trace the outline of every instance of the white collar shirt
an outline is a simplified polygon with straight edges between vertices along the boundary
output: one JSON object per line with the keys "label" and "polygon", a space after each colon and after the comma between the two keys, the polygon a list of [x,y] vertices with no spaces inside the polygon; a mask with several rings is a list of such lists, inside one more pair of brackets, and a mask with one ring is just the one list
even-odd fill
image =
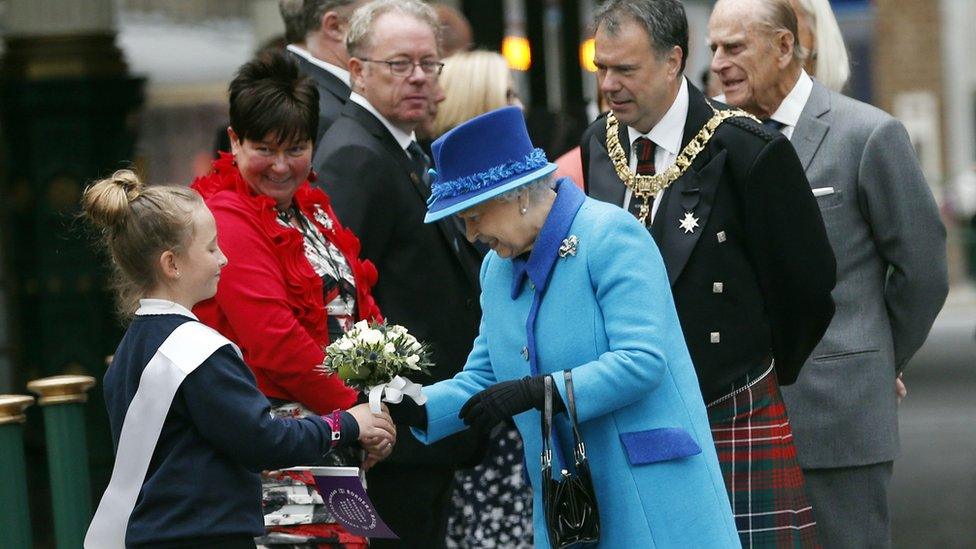
{"label": "white collar shirt", "polygon": [[791,140],[797,124],[804,108],[811,94],[813,86],[812,80],[808,74],[802,69],[797,81],[791,91],[783,100],[777,109],[769,118],[784,125],[779,131]]}
{"label": "white collar shirt", "polygon": [[339,66],[327,62],[315,57],[308,51],[294,44],[287,44],[286,49],[300,56],[316,66],[332,74],[341,80],[346,86],[351,88],[351,76],[349,71]]}
{"label": "white collar shirt", "polygon": [[[637,162],[636,151],[634,145],[635,140],[641,137],[649,138],[656,146],[654,159],[655,173],[661,173],[673,165],[680,151],[681,144],[689,106],[689,94],[686,80],[682,78],[678,93],[670,108],[656,125],[646,134],[642,133],[631,127],[627,127],[630,146],[629,167],[632,172],[636,170]],[[623,208],[628,210],[632,197],[631,188],[626,189]],[[655,217],[660,201],[655,197],[651,212],[651,222]]]}
{"label": "white collar shirt", "polygon": [[139,300],[139,306],[134,314],[137,316],[176,314],[188,317],[194,320],[199,320],[189,309],[175,302],[163,299],[148,298]]}
{"label": "white collar shirt", "polygon": [[365,97],[353,91],[350,96],[350,100],[358,104],[375,116],[390,132],[397,142],[405,152],[411,143],[416,140],[414,132],[407,133],[394,125],[390,122],[373,107]]}

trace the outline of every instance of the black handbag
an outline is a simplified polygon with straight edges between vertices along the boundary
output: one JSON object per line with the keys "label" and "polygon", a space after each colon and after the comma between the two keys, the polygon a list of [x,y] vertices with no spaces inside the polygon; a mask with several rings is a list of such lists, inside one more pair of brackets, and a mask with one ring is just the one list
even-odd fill
{"label": "black handbag", "polygon": [[590,471],[577,420],[571,372],[565,369],[564,374],[567,397],[567,407],[573,428],[574,444],[573,448],[575,471],[562,470],[562,479],[557,480],[552,477],[552,453],[550,440],[552,429],[552,377],[545,376],[545,402],[542,423],[542,465],[541,478],[543,510],[551,548],[560,549],[575,544],[594,544],[600,541],[600,519]]}

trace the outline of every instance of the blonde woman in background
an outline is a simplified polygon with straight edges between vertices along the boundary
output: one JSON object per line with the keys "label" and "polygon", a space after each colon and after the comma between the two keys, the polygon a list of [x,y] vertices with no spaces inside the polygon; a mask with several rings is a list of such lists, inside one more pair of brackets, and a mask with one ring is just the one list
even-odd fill
{"label": "blonde woman in background", "polygon": [[514,80],[504,57],[496,52],[481,50],[456,53],[444,60],[445,65],[440,77],[439,82],[445,93],[445,99],[440,105],[433,125],[434,137],[437,138],[456,126],[481,114],[506,106],[516,106],[524,108],[514,87]]}
{"label": "blonde woman in background", "polygon": [[[533,539],[532,516],[532,493],[525,479],[522,441],[512,422],[507,422],[491,433],[485,458],[476,467],[458,471],[451,505],[453,509],[448,522],[446,545],[453,548],[488,547],[532,548]],[[504,57],[494,52],[478,50],[458,53],[444,60],[445,65],[439,81],[445,95],[433,123],[433,137],[437,138],[457,126],[479,115],[506,106],[523,106],[514,88],[514,80]]]}
{"label": "blonde woman in background", "polygon": [[832,11],[829,0],[791,0],[792,6],[797,15],[799,40],[802,47],[807,50],[808,54],[804,68],[810,76],[814,77],[828,89],[841,93],[848,80],[850,73],[849,58],[838,23]]}

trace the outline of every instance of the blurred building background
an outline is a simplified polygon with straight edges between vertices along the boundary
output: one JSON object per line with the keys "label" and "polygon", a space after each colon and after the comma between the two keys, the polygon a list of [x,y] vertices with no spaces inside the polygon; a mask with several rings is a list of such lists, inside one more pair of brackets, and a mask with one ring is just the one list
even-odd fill
{"label": "blurred building background", "polygon": [[[226,86],[237,67],[283,32],[276,0],[0,0],[0,299],[0,393],[23,393],[26,380],[63,373],[85,373],[100,378],[122,330],[112,316],[103,259],[95,256],[74,216],[83,185],[120,167],[135,166],[150,182],[187,184],[210,163],[216,131],[227,123]],[[891,112],[907,126],[948,228],[952,292],[944,315],[932,333],[939,349],[925,348],[912,370],[933,372],[908,408],[902,422],[917,426],[918,437],[939,430],[941,416],[952,415],[959,430],[940,439],[962,455],[943,469],[965,477],[939,485],[941,492],[968,486],[968,496],[912,499],[935,486],[924,481],[902,487],[895,520],[905,524],[940,502],[953,508],[936,514],[971,524],[940,534],[935,519],[896,531],[898,545],[972,546],[976,537],[976,411],[962,395],[946,406],[940,383],[960,391],[976,390],[976,348],[973,344],[976,300],[972,287],[976,267],[976,0],[831,0],[853,61],[847,94]],[[514,69],[534,140],[553,158],[576,145],[581,131],[596,114],[589,23],[595,0],[444,0],[472,20],[476,46],[505,52]],[[36,540],[45,544],[46,496],[43,443],[37,416],[29,418],[28,443]],[[112,463],[103,404],[95,389],[88,409],[94,495],[101,494]],[[692,35],[686,75],[697,86],[711,55],[705,41],[712,0],[685,0]],[[906,461],[896,464],[897,475],[931,474],[927,438],[906,438]]]}

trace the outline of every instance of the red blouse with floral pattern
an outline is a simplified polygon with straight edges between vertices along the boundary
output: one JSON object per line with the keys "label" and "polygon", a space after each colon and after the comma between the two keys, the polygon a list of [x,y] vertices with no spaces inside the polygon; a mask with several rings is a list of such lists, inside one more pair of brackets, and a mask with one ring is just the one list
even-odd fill
{"label": "red blouse with floral pattern", "polygon": [[[222,272],[216,296],[197,305],[193,311],[201,320],[237,344],[255,375],[259,389],[268,397],[296,401],[320,414],[351,407],[356,401],[356,393],[335,376],[327,375],[315,369],[324,362],[324,349],[329,343],[325,303],[322,280],[314,271],[305,254],[303,237],[299,230],[278,223],[274,199],[257,193],[244,181],[230,154],[221,153],[208,175],[196,179],[192,185],[203,197],[216,220],[219,246],[229,260]],[[341,226],[332,209],[327,195],[305,181],[297,190],[292,201],[341,252],[354,273],[358,319],[381,320],[381,314],[370,292],[377,279],[377,271],[371,261],[359,259],[360,243],[352,231]]]}

